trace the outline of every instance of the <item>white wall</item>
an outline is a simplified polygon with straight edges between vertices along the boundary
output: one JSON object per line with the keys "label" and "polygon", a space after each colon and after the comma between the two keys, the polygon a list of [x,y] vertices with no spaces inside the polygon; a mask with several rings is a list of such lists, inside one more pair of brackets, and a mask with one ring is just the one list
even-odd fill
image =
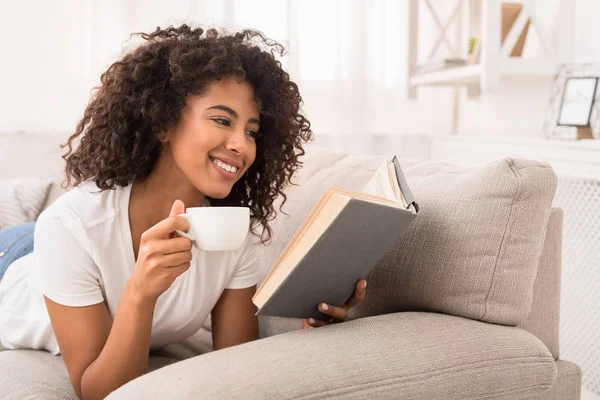
{"label": "white wall", "polygon": [[86,93],[82,89],[81,82],[85,77],[86,69],[82,55],[83,51],[82,22],[80,18],[83,13],[83,2],[53,2],[25,0],[26,1],[1,1],[0,6],[0,35],[3,39],[0,55],[0,131],[27,130],[35,131],[60,130],[73,127],[77,117],[82,113],[87,101]]}
{"label": "white wall", "polygon": [[[157,11],[160,0],[143,1],[137,0],[54,0],[50,2],[41,0],[0,0],[0,34],[4,39],[0,58],[0,132],[21,130],[71,132],[82,113],[89,98],[90,89],[97,83],[101,72],[118,56],[131,31],[153,29],[166,15]],[[305,83],[305,109],[316,133],[321,134],[323,142],[347,148],[363,131],[380,136],[421,132],[448,133],[452,126],[454,94],[450,88],[420,88],[418,100],[406,100],[403,82],[394,87],[367,85],[365,102],[333,102]],[[503,80],[497,92],[483,95],[477,100],[462,98],[459,115],[459,130],[462,134],[538,136],[544,119],[551,79],[519,79]],[[575,61],[600,61],[600,26],[597,19],[600,14],[600,0],[573,0],[576,10],[575,38],[573,48]],[[216,15],[229,2],[180,0],[169,3],[172,15],[204,21],[204,16]],[[536,0],[541,19],[551,29],[556,15],[558,0]],[[361,95],[342,80],[323,89],[323,93],[339,91],[339,99],[351,99]],[[407,45],[401,40],[397,47],[397,76],[404,77]],[[402,35],[405,14],[400,10],[391,14],[399,16],[397,24]],[[355,116],[357,105],[364,104],[365,111],[357,125]],[[287,30],[283,24],[268,34],[277,38]],[[535,53],[536,47],[532,38],[525,52]],[[452,9],[449,0],[435,0],[438,4]],[[143,7],[146,12],[142,19],[136,13],[136,7]],[[351,132],[350,140],[336,134]],[[422,35],[434,40],[432,34],[423,30]],[[366,27],[369,31],[377,27]]]}

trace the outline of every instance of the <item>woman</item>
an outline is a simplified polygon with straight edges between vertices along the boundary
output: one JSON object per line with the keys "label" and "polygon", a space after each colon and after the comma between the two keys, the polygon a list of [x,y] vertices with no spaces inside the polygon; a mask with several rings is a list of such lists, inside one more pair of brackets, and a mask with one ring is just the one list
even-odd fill
{"label": "woman", "polygon": [[[265,244],[272,235],[268,222],[275,214],[273,203],[300,164],[303,142],[311,138],[310,123],[300,113],[301,97],[296,86],[273,56],[273,51],[283,55],[283,47],[252,30],[225,36],[215,30],[192,29],[184,25],[140,35],[146,42],[114,64],[101,76],[101,84],[66,146],[66,184],[76,186],[42,213],[35,228],[35,251],[12,262],[0,284],[0,339],[4,347],[42,349],[63,355],[73,387],[80,398],[102,398],[115,389],[146,372],[150,351],[193,335],[211,313],[214,350],[258,339],[258,325],[252,300],[257,284],[256,246],[259,238]],[[186,207],[242,205],[251,208],[252,233],[241,250],[228,252],[201,252],[192,247],[190,240],[174,232],[190,228],[186,218],[178,216]],[[329,321],[303,320],[304,329],[344,320],[349,308],[364,298],[366,281],[360,281],[353,296],[343,307],[320,305],[322,311],[333,318]]]}

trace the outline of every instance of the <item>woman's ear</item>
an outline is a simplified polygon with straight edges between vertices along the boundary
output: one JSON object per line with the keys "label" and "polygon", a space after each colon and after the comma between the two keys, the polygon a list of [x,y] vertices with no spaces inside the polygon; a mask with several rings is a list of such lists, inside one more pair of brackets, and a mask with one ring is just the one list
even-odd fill
{"label": "woman's ear", "polygon": [[168,131],[164,132],[161,132],[157,134],[157,136],[158,140],[162,143],[166,143],[169,141],[170,137],[170,135]]}

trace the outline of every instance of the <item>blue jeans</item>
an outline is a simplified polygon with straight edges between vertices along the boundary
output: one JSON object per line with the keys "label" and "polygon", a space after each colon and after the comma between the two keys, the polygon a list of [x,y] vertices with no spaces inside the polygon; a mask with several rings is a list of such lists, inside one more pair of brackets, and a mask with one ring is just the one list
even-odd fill
{"label": "blue jeans", "polygon": [[0,230],[0,281],[10,264],[19,258],[33,251],[35,221]]}

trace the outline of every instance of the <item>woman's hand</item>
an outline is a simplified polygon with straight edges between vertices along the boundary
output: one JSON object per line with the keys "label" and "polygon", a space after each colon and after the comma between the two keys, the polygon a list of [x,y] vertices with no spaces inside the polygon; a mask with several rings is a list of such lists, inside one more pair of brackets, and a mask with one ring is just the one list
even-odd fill
{"label": "woman's hand", "polygon": [[192,243],[190,239],[176,235],[175,230],[188,231],[189,223],[185,217],[177,215],[184,212],[185,208],[182,201],[176,200],[173,205],[169,216],[143,233],[141,239],[137,260],[132,274],[128,283],[128,289],[133,291],[134,296],[141,301],[148,302],[156,301],[160,295],[170,288],[176,278],[189,269],[192,258]]}
{"label": "woman's hand", "polygon": [[348,310],[365,299],[367,282],[363,279],[357,283],[356,288],[353,294],[343,306],[335,306],[323,303],[320,303],[318,307],[321,312],[331,317],[329,321],[316,320],[312,318],[304,319],[302,325],[303,329],[308,329],[328,325],[328,324],[342,322],[346,320],[348,316]]}

